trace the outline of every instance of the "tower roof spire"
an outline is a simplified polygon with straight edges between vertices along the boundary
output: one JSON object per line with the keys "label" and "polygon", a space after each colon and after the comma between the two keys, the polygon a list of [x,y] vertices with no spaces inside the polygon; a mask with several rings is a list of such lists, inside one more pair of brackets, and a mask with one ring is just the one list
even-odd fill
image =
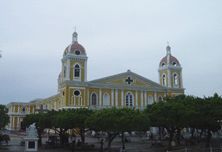
{"label": "tower roof spire", "polygon": [[169,42],[167,41],[166,53],[167,55],[171,55],[171,47],[169,46]]}
{"label": "tower roof spire", "polygon": [[78,35],[76,31],[76,27],[74,27],[74,31],[75,30],[73,34],[72,35],[72,43],[78,43],[77,39],[78,37]]}

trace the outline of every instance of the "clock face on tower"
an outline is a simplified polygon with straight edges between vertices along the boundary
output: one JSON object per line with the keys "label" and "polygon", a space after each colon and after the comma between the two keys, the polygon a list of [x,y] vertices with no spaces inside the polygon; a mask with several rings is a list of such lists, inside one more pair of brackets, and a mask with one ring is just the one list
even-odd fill
{"label": "clock face on tower", "polygon": [[80,51],[78,50],[76,50],[75,53],[76,55],[80,55]]}

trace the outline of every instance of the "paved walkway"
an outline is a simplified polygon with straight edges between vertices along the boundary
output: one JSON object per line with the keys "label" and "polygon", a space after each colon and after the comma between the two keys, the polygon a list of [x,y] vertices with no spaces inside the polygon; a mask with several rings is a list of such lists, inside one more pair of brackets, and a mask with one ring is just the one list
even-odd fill
{"label": "paved walkway", "polygon": [[[140,138],[136,137],[131,137],[131,142],[126,142],[125,145],[127,152],[166,152],[166,147],[160,148],[150,148],[152,141],[147,141],[143,142]],[[24,152],[25,148],[25,146],[20,146],[20,138],[22,137],[15,134],[9,134],[11,139],[8,145],[9,146],[3,146],[6,147],[10,150],[5,151],[3,150],[0,152]],[[99,139],[95,138],[86,137],[86,141],[85,142],[89,144],[94,144],[95,146],[94,150],[90,152],[98,152],[99,150],[99,145],[98,140]],[[66,149],[62,148],[60,149],[56,149],[48,148],[50,149],[45,149],[45,146],[41,146],[38,151],[41,152],[60,152],[71,151],[70,149]],[[119,151],[119,150],[122,146],[121,140],[120,138],[116,138],[112,143],[111,147],[113,150],[114,151]],[[44,145],[47,139],[47,138],[43,138],[42,141]],[[104,145],[104,149],[107,145],[107,144],[106,142]],[[76,140],[81,139],[78,136]],[[165,146],[168,143],[164,143]]]}

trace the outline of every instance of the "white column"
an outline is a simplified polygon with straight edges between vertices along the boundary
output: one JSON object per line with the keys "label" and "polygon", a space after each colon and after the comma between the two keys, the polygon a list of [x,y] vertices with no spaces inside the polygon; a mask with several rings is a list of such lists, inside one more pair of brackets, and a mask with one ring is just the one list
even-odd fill
{"label": "white column", "polygon": [[20,105],[18,105],[18,113],[20,113]]}
{"label": "white column", "polygon": [[118,106],[118,89],[116,89],[115,92],[115,100],[116,104],[114,105]]}
{"label": "white column", "polygon": [[70,80],[70,60],[71,59],[67,58],[67,80]]}
{"label": "white column", "polygon": [[183,84],[182,73],[182,69],[180,72],[180,78],[181,88],[183,88]]}
{"label": "white column", "polygon": [[138,91],[136,89],[135,94],[136,106],[138,106]]}
{"label": "white column", "polygon": [[166,97],[166,92],[164,92],[164,97]]}
{"label": "white column", "polygon": [[89,106],[89,88],[87,88],[87,106]]}
{"label": "white column", "polygon": [[121,106],[123,106],[123,95],[124,93],[122,88],[121,93]]}
{"label": "white column", "polygon": [[168,87],[172,87],[171,84],[171,73],[169,68],[168,70]]}
{"label": "white column", "polygon": [[85,69],[84,76],[84,80],[86,83],[87,79],[87,59],[85,62],[85,66],[84,71]]}
{"label": "white column", "polygon": [[157,102],[157,95],[156,91],[154,92],[155,102]]}
{"label": "white column", "polygon": [[143,92],[145,93],[145,103],[144,101],[145,107],[148,103],[147,102],[147,91]]}
{"label": "white column", "polygon": [[111,89],[111,104],[113,107],[114,103],[114,91],[115,90]]}
{"label": "white column", "polygon": [[10,116],[10,120],[9,127],[10,131],[12,129],[11,125],[12,127],[12,116]]}
{"label": "white column", "polygon": [[100,87],[99,92],[99,105],[102,105],[102,89]]}
{"label": "white column", "polygon": [[141,91],[141,106],[144,106],[143,101],[143,91]]}
{"label": "white column", "polygon": [[17,130],[21,128],[19,128],[20,126],[18,125],[20,125],[19,121],[19,117],[17,117]]}
{"label": "white column", "polygon": [[15,104],[13,108],[13,113],[15,113]]}

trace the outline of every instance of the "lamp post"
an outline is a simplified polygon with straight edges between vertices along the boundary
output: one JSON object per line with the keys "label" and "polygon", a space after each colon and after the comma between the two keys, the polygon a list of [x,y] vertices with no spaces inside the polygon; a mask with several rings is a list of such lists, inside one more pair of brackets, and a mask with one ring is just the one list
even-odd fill
{"label": "lamp post", "polygon": [[75,134],[72,133],[71,137],[70,138],[72,142],[72,152],[74,152],[75,141],[76,137]]}

